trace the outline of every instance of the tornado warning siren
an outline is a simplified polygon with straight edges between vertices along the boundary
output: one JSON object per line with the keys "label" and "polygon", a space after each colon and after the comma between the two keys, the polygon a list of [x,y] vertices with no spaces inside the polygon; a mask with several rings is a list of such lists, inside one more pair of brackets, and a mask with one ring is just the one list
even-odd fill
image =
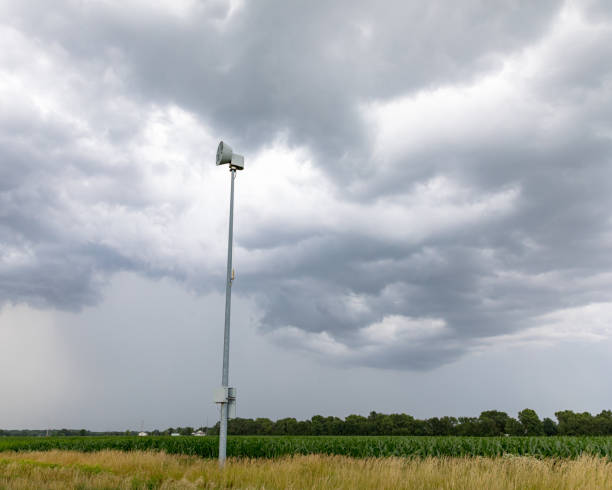
{"label": "tornado warning siren", "polygon": [[232,148],[227,144],[221,141],[218,146],[216,158],[216,164],[217,166],[225,164],[229,164],[230,170],[244,170],[244,156],[238,154],[233,152]]}
{"label": "tornado warning siren", "polygon": [[235,418],[236,402],[236,389],[229,386],[229,353],[230,331],[231,293],[232,282],[235,278],[235,274],[232,268],[233,215],[234,193],[234,182],[237,170],[244,170],[244,156],[234,153],[229,145],[221,141],[218,147],[216,157],[216,166],[228,164],[231,174],[230,212],[229,217],[228,251],[226,285],[226,297],[222,377],[222,385],[214,391],[214,402],[220,405],[219,456],[219,465],[223,466],[226,458],[227,430],[228,418]]}

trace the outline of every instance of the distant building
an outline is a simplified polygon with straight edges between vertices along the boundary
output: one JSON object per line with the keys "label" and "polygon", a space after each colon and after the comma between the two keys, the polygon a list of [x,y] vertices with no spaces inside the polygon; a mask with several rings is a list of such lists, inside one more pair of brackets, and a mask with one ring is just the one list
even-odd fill
{"label": "distant building", "polygon": [[142,431],[138,433],[138,436],[143,437],[150,435],[147,432],[143,431]]}
{"label": "distant building", "polygon": [[206,434],[205,432],[201,430],[198,430],[194,432],[191,434],[194,436],[206,436]]}
{"label": "distant building", "polygon": [[171,432],[171,436],[179,436],[181,435],[177,432],[173,432],[172,434]]}

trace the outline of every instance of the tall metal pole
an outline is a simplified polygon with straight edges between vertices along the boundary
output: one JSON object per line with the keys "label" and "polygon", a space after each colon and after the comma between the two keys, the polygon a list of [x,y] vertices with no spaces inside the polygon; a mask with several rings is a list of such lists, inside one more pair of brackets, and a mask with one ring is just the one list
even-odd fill
{"label": "tall metal pole", "polygon": [[[228,379],[229,361],[230,323],[231,301],[232,269],[233,222],[234,184],[236,170],[230,167],[231,177],[230,211],[229,218],[228,254],[227,265],[226,295],[225,314],[224,341],[223,357],[222,380],[222,387],[227,391],[229,384]],[[219,444],[219,461],[220,467],[224,465],[226,458],[227,436],[228,414],[228,403],[221,403],[220,435]]]}

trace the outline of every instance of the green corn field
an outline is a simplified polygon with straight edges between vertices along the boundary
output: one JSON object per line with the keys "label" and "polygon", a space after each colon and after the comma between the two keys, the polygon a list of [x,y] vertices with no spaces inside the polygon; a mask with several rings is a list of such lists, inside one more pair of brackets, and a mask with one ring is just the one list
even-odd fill
{"label": "green corn field", "polygon": [[[419,458],[446,456],[451,457],[469,457],[473,456],[500,457],[505,455],[532,456],[539,458],[576,458],[582,455],[602,456],[612,460],[612,437],[482,437],[456,437],[350,436],[229,436],[227,451],[228,456],[256,458],[274,458],[286,455],[301,455],[314,454],[339,455],[362,458],[393,456]],[[179,437],[157,436],[152,437],[110,436],[103,437],[0,437],[0,451],[43,451],[55,449],[88,452],[110,449],[125,451],[163,451],[170,454],[180,454],[195,455],[206,458],[217,457],[218,437]]]}

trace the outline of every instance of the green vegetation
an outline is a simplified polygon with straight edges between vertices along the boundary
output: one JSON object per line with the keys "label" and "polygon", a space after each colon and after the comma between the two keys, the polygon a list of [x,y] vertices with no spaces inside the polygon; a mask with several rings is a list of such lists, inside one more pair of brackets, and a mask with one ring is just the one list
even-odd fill
{"label": "green vegetation", "polygon": [[[284,455],[313,454],[341,455],[355,457],[386,457],[390,456],[407,457],[471,457],[475,456],[494,457],[506,455],[569,458],[575,458],[581,455],[592,455],[612,459],[612,438],[606,437],[492,437],[488,438],[464,437],[328,436],[314,437],[308,436],[233,436],[228,439],[228,456],[258,458],[276,458]],[[55,449],[88,452],[110,449],[124,451],[164,451],[170,454],[185,454],[211,458],[217,456],[218,437],[171,437],[161,436],[145,437],[115,436],[111,437],[73,437],[21,438],[9,437],[0,439],[0,451],[47,451]]]}
{"label": "green vegetation", "polygon": [[[568,410],[556,412],[558,423],[549,418],[540,419],[535,411],[527,408],[519,412],[517,418],[510,417],[506,412],[491,410],[482,412],[479,417],[434,417],[427,419],[418,419],[406,414],[385,414],[372,412],[366,417],[359,415],[349,415],[345,419],[315,415],[310,420],[298,421],[294,418],[284,418],[273,422],[266,418],[248,419],[242,418],[230,419],[228,426],[228,433],[234,435],[365,435],[380,436],[385,435],[418,436],[500,436],[504,435],[519,436],[589,435],[596,436],[612,435],[612,411],[606,410],[594,416],[587,412],[577,413]],[[213,435],[218,434],[218,423],[207,432]]]}
{"label": "green vegetation", "polygon": [[[553,436],[557,435],[578,436],[582,435],[599,436],[612,435],[612,411],[605,410],[594,416],[587,412],[577,413],[568,410],[555,412],[558,423],[549,418],[540,419],[535,411],[527,408],[519,412],[517,418],[510,417],[506,412],[495,410],[484,411],[477,417],[434,417],[427,419],[418,419],[406,414],[386,414],[371,412],[367,417],[359,415],[349,415],[344,420],[339,417],[315,415],[309,420],[298,421],[294,418],[285,418],[274,421],[267,418],[237,418],[229,420],[228,431],[229,435],[258,435],[263,436],[280,435],[303,436],[322,435],[349,436],[353,435],[368,436],[489,436],[493,437],[505,435],[518,436]],[[0,436],[82,436],[137,435],[136,431],[114,432],[92,432],[84,429],[38,430],[0,430]],[[193,434],[193,427],[172,427],[162,431],[154,429],[150,434],[155,436],[176,433],[186,436]],[[218,423],[212,428],[202,427],[198,428],[209,435],[218,435]]]}
{"label": "green vegetation", "polygon": [[[26,429],[0,429],[0,436],[22,436],[26,437],[59,436],[113,436],[130,435],[135,436],[140,432],[135,430],[117,431],[91,431],[84,429],[69,429],[64,428],[60,429],[36,429],[32,430]],[[192,435],[194,428],[190,427],[179,427],[173,428],[171,427],[163,431],[157,430],[152,430],[151,435],[170,435],[175,432],[181,435]],[[207,431],[205,427],[200,427],[199,430]]]}

